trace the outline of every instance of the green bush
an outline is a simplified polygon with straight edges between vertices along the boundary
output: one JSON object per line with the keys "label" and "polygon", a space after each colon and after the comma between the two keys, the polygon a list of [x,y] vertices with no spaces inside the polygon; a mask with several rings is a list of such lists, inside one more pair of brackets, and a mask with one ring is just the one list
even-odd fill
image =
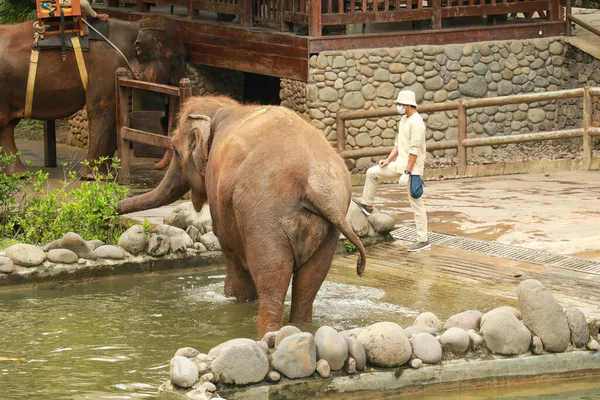
{"label": "green bush", "polygon": [[12,222],[16,209],[17,201],[16,197],[30,179],[30,173],[14,174],[9,176],[1,172],[17,158],[18,154],[4,154],[0,145],[0,237],[8,237],[12,236],[13,230]]}
{"label": "green bush", "polygon": [[35,0],[0,0],[0,24],[12,24],[26,21],[28,20],[33,21],[35,18]]}
{"label": "green bush", "polygon": [[357,251],[357,249],[355,245],[347,239],[344,240],[344,245],[348,253],[353,253]]}
{"label": "green bush", "polygon": [[[126,197],[127,189],[118,185],[116,181],[116,171],[119,166],[119,160],[104,157],[91,165],[84,161],[84,166],[89,166],[95,179],[91,181],[81,182],[77,180],[75,172],[65,172],[65,177],[61,182],[61,187],[50,190],[48,183],[48,174],[38,170],[31,180],[31,187],[27,190],[18,210],[10,221],[17,237],[28,243],[39,245],[52,241],[61,237],[69,231],[76,232],[86,240],[99,239],[106,243],[116,243],[125,228],[119,223],[118,206],[119,202]],[[100,166],[107,164],[108,174],[99,174]]]}
{"label": "green bush", "polygon": [[39,120],[29,120],[23,119],[18,123],[17,128],[20,128],[24,129],[37,133],[41,133],[44,129],[43,122]]}

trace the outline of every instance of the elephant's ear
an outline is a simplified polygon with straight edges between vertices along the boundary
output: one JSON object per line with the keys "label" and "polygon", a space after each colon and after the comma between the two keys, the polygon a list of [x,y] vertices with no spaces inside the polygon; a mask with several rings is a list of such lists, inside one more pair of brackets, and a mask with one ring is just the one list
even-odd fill
{"label": "elephant's ear", "polygon": [[195,165],[199,168],[203,168],[208,160],[211,129],[211,120],[208,116],[200,114],[189,114],[188,119],[193,127],[190,132],[188,147],[189,151],[192,156]]}

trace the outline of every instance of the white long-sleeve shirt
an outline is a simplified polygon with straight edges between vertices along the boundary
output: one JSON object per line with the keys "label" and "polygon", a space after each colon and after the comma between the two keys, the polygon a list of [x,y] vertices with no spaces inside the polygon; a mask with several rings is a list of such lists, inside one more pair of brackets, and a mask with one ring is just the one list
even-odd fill
{"label": "white long-sleeve shirt", "polygon": [[409,118],[404,114],[398,125],[398,132],[395,143],[398,149],[398,155],[396,159],[399,174],[403,173],[407,166],[408,162],[409,154],[413,154],[417,156],[415,164],[411,172],[414,175],[423,175],[425,159],[427,154],[426,149],[426,127],[421,115],[416,112]]}

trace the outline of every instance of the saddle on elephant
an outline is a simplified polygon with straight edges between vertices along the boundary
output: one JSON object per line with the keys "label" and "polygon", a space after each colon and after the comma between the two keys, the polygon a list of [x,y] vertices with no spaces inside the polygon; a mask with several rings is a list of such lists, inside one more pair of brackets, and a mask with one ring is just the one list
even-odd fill
{"label": "saddle on elephant", "polygon": [[36,0],[36,6],[38,26],[42,26],[46,29],[39,35],[42,39],[47,35],[75,34],[83,36],[84,32],[82,18],[81,20],[82,13],[80,0]]}

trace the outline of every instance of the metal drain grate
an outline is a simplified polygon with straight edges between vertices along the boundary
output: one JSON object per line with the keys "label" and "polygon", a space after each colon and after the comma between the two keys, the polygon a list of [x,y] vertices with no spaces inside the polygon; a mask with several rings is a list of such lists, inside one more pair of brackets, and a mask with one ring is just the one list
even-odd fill
{"label": "metal drain grate", "polygon": [[[493,242],[461,237],[445,234],[433,232],[429,234],[429,240],[432,244],[437,246],[464,250],[510,259],[516,261],[547,266],[600,275],[600,262],[576,257],[559,255],[546,252]],[[413,242],[417,238],[416,229],[407,227],[401,227],[391,232],[392,237],[397,240]]]}

